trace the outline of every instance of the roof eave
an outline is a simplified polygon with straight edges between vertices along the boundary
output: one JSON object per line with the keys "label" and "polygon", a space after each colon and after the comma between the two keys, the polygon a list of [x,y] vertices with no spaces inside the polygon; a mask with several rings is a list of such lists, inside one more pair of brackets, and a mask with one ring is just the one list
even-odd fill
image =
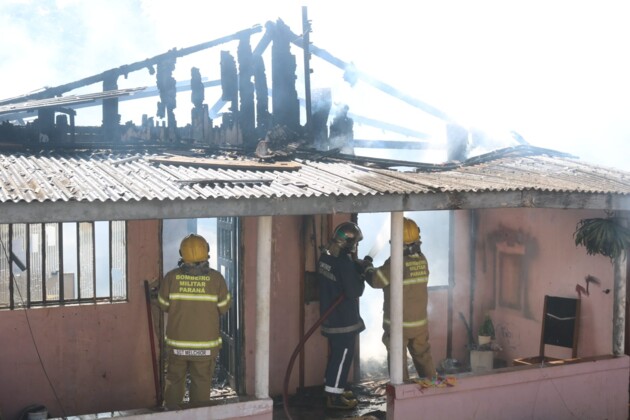
{"label": "roof eave", "polygon": [[463,192],[441,192],[403,195],[398,194],[280,198],[215,199],[184,200],[180,199],[106,202],[98,201],[69,203],[64,201],[24,202],[10,202],[0,203],[0,223],[44,223],[107,220],[168,219],[179,218],[204,218],[226,216],[240,216],[289,215],[372,212],[448,210],[502,208],[539,208],[605,210],[617,211],[630,209],[630,195],[574,192],[569,193],[529,190],[517,191]]}

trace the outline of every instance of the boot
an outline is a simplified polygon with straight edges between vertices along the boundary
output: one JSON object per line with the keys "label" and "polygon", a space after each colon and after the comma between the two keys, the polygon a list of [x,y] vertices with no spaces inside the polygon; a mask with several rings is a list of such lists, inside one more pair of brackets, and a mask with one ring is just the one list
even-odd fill
{"label": "boot", "polygon": [[343,394],[327,394],[327,407],[332,409],[336,409],[349,410],[355,408],[359,402],[355,399],[350,400],[346,398]]}
{"label": "boot", "polygon": [[346,390],[340,395],[343,395],[346,399],[351,400],[358,400],[352,390]]}

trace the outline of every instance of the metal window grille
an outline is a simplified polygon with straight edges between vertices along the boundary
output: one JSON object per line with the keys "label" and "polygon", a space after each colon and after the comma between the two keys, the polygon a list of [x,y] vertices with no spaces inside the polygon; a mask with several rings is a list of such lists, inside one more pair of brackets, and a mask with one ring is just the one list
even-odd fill
{"label": "metal window grille", "polygon": [[41,306],[54,306],[68,304],[125,301],[128,295],[127,278],[126,221],[98,222],[10,224],[0,224],[0,309],[10,309]]}

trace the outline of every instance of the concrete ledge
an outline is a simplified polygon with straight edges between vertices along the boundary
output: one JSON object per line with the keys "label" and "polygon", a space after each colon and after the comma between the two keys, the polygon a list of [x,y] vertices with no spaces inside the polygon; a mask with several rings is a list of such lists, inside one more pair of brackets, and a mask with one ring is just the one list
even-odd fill
{"label": "concrete ledge", "polygon": [[389,385],[388,390],[388,420],[400,420],[412,418],[419,412],[432,412],[431,419],[524,419],[543,418],[564,419],[585,418],[628,419],[628,378],[630,374],[630,358],[626,356],[605,356],[585,359],[580,362],[554,366],[544,365],[504,368],[483,374],[469,374],[457,375],[457,385],[449,388],[422,388],[416,384]]}
{"label": "concrete ledge", "polygon": [[159,419],[166,420],[170,419],[189,420],[201,420],[214,419],[218,420],[231,419],[254,420],[272,420],[273,416],[273,401],[270,399],[259,399],[250,401],[234,402],[219,405],[215,405],[172,411],[157,411],[145,409],[92,415],[72,416],[66,417],[67,420],[86,420],[119,417],[127,419],[142,420],[152,420]]}

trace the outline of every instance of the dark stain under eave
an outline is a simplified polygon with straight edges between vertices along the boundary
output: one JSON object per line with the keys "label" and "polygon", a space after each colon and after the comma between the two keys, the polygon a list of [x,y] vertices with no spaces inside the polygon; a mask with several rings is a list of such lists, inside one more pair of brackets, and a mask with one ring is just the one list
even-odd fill
{"label": "dark stain under eave", "polygon": [[457,192],[456,192],[447,193],[448,207],[448,209],[453,210],[462,209],[467,201],[464,194]]}

